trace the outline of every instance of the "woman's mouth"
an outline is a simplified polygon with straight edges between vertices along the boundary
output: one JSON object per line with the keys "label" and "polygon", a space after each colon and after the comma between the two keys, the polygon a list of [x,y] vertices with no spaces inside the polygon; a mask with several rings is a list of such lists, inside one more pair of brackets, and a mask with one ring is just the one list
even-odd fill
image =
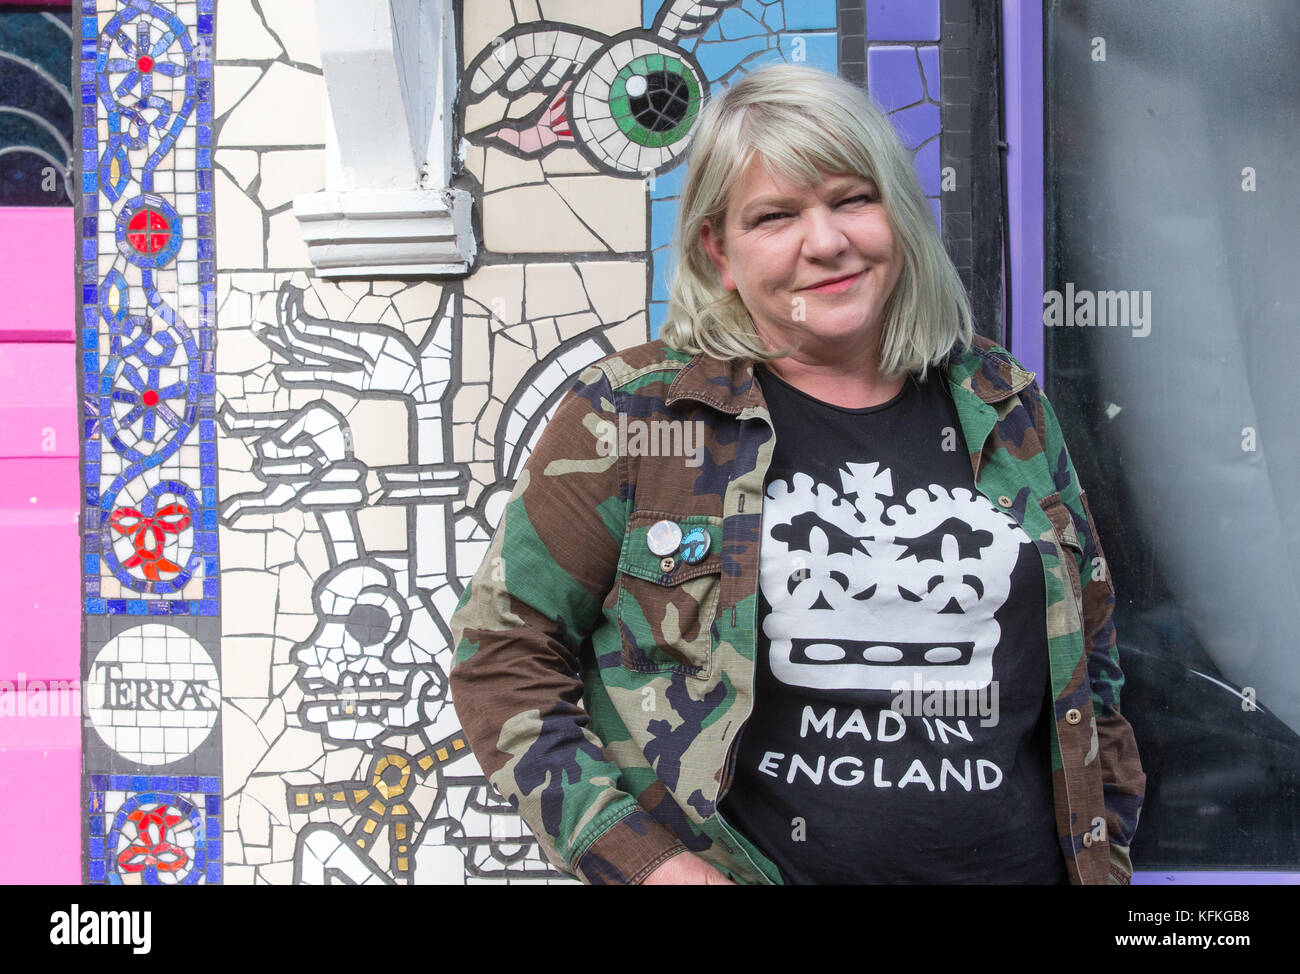
{"label": "woman's mouth", "polygon": [[865,272],[859,272],[854,274],[831,279],[827,279],[818,284],[808,287],[803,290],[819,293],[833,293],[845,290],[852,286]]}

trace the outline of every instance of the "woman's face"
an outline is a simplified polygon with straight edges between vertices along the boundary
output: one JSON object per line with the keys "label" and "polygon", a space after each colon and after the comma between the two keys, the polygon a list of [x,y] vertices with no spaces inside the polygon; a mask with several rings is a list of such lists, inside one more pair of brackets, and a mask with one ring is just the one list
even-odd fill
{"label": "woman's face", "polygon": [[720,274],[723,287],[738,292],[762,337],[774,347],[798,339],[805,350],[853,354],[878,343],[885,304],[898,279],[903,262],[874,182],[854,175],[827,175],[819,185],[808,187],[774,179],[756,157],[738,184],[728,207],[721,237],[707,224],[701,229],[701,240]]}

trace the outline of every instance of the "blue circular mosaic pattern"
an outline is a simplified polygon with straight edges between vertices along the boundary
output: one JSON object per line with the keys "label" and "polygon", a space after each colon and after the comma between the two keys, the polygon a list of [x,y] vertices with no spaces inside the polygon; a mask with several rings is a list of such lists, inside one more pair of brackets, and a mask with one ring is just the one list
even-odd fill
{"label": "blue circular mosaic pattern", "polygon": [[[110,137],[108,146],[110,153],[123,143],[132,149],[144,148],[154,134],[161,137],[144,168],[150,170],[169,151],[193,109],[196,88],[194,44],[181,20],[172,12],[154,3],[141,3],[114,14],[100,35],[96,61],[99,97],[108,112]],[[183,78],[184,96],[179,110],[172,101],[155,90],[163,77],[175,86],[177,78]]]}
{"label": "blue circular mosaic pattern", "polygon": [[125,203],[117,216],[115,234],[118,250],[128,261],[142,268],[152,269],[163,267],[174,259],[182,243],[182,220],[175,208],[165,199],[154,194],[144,194]]}
{"label": "blue circular mosaic pattern", "polygon": [[[170,323],[165,327],[152,332],[149,319],[130,314],[109,315],[111,357],[106,361],[100,376],[99,420],[101,433],[126,461],[154,466],[176,451],[188,437],[198,416],[200,351],[189,329],[172,313],[158,315]],[[163,383],[163,369],[182,371],[185,378]],[[185,361],[173,365],[177,348],[184,349]]]}
{"label": "blue circular mosaic pattern", "polygon": [[183,796],[167,792],[145,792],[128,797],[116,814],[106,843],[107,857],[107,879],[111,885],[123,885],[125,871],[119,861],[119,855],[139,839],[138,830],[131,827],[131,815],[139,810],[152,811],[149,806],[168,811],[174,810],[180,821],[175,823],[192,838],[192,850],[187,847],[188,860],[181,868],[174,870],[162,870],[169,878],[164,881],[156,864],[145,864],[138,870],[130,870],[141,876],[145,885],[196,885],[204,875],[206,869],[207,847],[204,824],[199,809]]}

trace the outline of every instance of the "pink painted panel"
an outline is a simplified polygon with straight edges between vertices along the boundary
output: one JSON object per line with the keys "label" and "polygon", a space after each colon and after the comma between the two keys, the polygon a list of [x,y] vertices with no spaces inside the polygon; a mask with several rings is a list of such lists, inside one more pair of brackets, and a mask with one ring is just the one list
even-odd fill
{"label": "pink painted panel", "polygon": [[0,615],[0,678],[12,679],[21,673],[71,678],[79,672],[81,631],[81,605],[79,597],[79,539],[75,525],[69,523],[71,512],[38,513],[19,516],[12,512],[0,511],[0,548],[6,555],[0,562],[0,587],[6,592],[4,610]]}
{"label": "pink painted panel", "polygon": [[0,457],[77,457],[79,448],[77,422],[76,363],[77,346],[72,343],[0,343]]}
{"label": "pink painted panel", "polygon": [[0,591],[5,591],[5,611],[0,614],[0,678],[13,679],[19,672],[69,678],[80,671],[81,614],[79,593],[78,468],[76,457],[63,459],[0,459],[0,570]]}
{"label": "pink painted panel", "polygon": [[6,676],[0,687],[0,753],[18,750],[55,750],[79,747],[81,742],[79,721],[80,701],[78,684],[72,677],[65,681],[32,678],[19,680]]}
{"label": "pink painted panel", "polygon": [[0,207],[0,310],[0,341],[71,342],[75,336],[75,256],[73,250],[74,209],[65,207]]}
{"label": "pink painted panel", "polygon": [[35,733],[25,727],[17,733],[49,737],[45,743],[10,746],[0,743],[0,834],[9,837],[0,860],[0,884],[78,884],[81,880],[81,760],[78,718],[12,717],[0,717],[0,741],[8,732],[4,725],[36,725]]}
{"label": "pink painted panel", "polygon": [[[76,512],[80,505],[80,494],[78,461],[75,455],[68,458],[12,458],[0,457],[0,513],[17,512],[25,515],[36,512]],[[75,519],[71,523],[75,534]]]}

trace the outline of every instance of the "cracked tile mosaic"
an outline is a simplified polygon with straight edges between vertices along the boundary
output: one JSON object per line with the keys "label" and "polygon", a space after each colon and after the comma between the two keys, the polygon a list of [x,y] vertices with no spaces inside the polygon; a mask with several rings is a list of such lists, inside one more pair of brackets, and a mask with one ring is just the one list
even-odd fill
{"label": "cracked tile mosaic", "polygon": [[[311,0],[223,1],[222,39],[215,44],[213,1],[92,0],[80,8],[84,203],[81,268],[84,303],[87,679],[92,725],[86,739],[88,881],[99,883],[568,883],[485,779],[464,738],[447,690],[449,619],[467,580],[482,560],[521,467],[571,381],[588,363],[657,334],[686,145],[703,100],[756,67],[781,59],[839,68],[844,4],[829,0],[568,3],[455,5],[463,46],[459,113],[464,168],[482,212],[483,259],[466,279],[326,280],[315,277],[292,211],[294,198],[327,188],[327,102]],[[905,52],[875,64],[875,82],[897,113],[938,102],[938,78],[920,35],[888,42]],[[864,71],[871,43],[869,16],[856,37]]]}

